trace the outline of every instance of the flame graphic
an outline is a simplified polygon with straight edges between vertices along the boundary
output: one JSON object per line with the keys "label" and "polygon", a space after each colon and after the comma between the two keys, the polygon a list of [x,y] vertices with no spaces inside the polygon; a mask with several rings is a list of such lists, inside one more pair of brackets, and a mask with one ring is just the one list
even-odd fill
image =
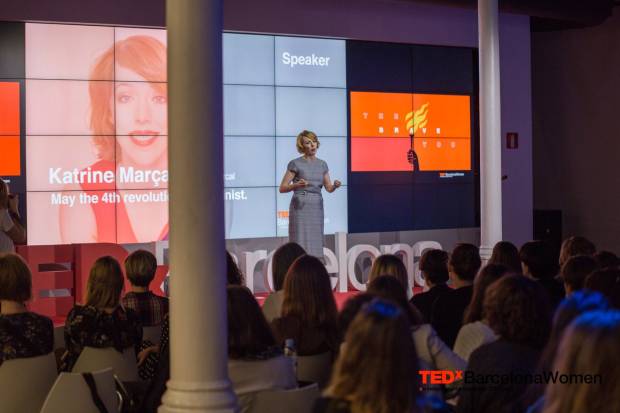
{"label": "flame graphic", "polygon": [[424,103],[418,110],[407,113],[405,119],[406,123],[406,127],[410,135],[414,135],[419,128],[425,128],[428,122],[428,111],[429,103]]}

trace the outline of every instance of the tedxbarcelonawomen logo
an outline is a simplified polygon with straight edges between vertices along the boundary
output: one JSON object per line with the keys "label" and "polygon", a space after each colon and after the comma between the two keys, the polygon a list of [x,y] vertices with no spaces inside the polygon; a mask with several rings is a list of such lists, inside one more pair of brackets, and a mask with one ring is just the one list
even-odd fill
{"label": "tedxbarcelonawomen logo", "polygon": [[449,385],[460,381],[466,385],[487,386],[491,387],[498,386],[541,384],[557,383],[564,384],[602,384],[602,374],[565,374],[558,371],[547,371],[536,373],[513,372],[504,374],[477,374],[473,371],[427,370],[419,370],[422,385]]}

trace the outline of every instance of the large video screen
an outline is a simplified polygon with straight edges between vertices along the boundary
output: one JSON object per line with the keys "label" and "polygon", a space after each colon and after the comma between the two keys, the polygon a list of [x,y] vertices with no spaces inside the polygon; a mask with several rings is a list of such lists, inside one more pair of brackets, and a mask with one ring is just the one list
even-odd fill
{"label": "large video screen", "polygon": [[347,82],[349,103],[350,161],[348,188],[348,210],[349,232],[367,232],[474,227],[479,225],[478,176],[476,106],[476,51],[469,48],[422,46],[356,41],[347,41]]}
{"label": "large video screen", "polygon": [[[25,24],[26,145],[28,213],[28,235],[30,244],[52,244],[98,242],[137,243],[166,239],[168,235],[168,207],[166,34],[164,30],[132,28],[49,24]],[[300,38],[226,33],[223,38],[225,187],[226,237],[230,239],[287,236],[289,194],[279,194],[277,189],[289,160],[299,156],[295,148],[295,137],[303,129],[313,130],[321,137],[322,145],[319,155],[331,165],[333,177],[347,183],[347,134],[345,41],[339,40]],[[325,232],[347,231],[346,192],[346,188],[326,201]]]}
{"label": "large video screen", "polygon": [[[227,239],[272,237],[288,235],[288,212],[292,193],[282,194],[277,190],[289,160],[299,157],[295,143],[297,134],[304,129],[314,131],[321,141],[318,157],[327,162],[332,180],[339,179],[344,187],[331,194],[324,193],[325,233],[395,231],[414,229],[468,227],[478,225],[477,94],[474,49],[407,45],[305,37],[223,33],[224,176],[225,232]],[[23,40],[0,43],[0,177],[11,181],[12,188],[26,195],[29,244],[91,243],[95,242],[138,243],[165,240],[168,236],[168,147],[166,33],[163,29],[28,23],[0,25],[13,31],[12,38]]]}

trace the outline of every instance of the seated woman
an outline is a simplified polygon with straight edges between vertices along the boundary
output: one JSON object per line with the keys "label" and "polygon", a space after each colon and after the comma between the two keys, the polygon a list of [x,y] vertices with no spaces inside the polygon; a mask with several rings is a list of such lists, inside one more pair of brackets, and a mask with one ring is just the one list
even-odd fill
{"label": "seated woman", "polygon": [[505,275],[510,271],[506,266],[497,264],[488,264],[480,270],[474,282],[474,289],[472,300],[466,310],[463,322],[464,324],[459,331],[454,347],[454,352],[467,361],[474,350],[484,344],[494,341],[497,337],[492,329],[488,326],[488,322],[483,313],[483,304],[485,295],[488,287]]}
{"label": "seated woman", "polygon": [[0,365],[6,360],[39,356],[52,352],[54,342],[52,321],[48,318],[28,311],[25,304],[32,297],[31,273],[28,267],[18,255],[11,254],[0,255]]}
{"label": "seated woman", "polygon": [[[464,370],[467,363],[454,353],[441,339],[431,325],[422,321],[422,317],[408,301],[402,286],[393,276],[379,276],[370,283],[367,290],[369,294],[394,302],[402,308],[410,323],[412,335],[419,365],[421,370],[447,370],[451,371]],[[439,398],[444,398],[442,386],[434,385],[424,385],[424,394],[435,396]]]}
{"label": "seated woman", "polygon": [[156,258],[151,252],[144,250],[136,250],[129,255],[124,262],[126,275],[131,287],[131,292],[127,293],[122,299],[122,304],[124,308],[134,310],[138,315],[143,326],[160,326],[163,322],[165,316],[168,312],[169,304],[168,298],[155,295],[150,289],[150,285],[155,277],[157,269],[157,263]]}
{"label": "seated woman", "polygon": [[230,252],[226,251],[226,257],[227,279],[227,285],[243,285],[244,281],[243,274],[234,260]]}
{"label": "seated woman", "polygon": [[[542,354],[539,364],[539,370],[542,372],[549,372],[553,375],[553,363],[555,358],[559,351],[560,342],[566,330],[573,321],[582,314],[593,311],[605,311],[609,309],[609,304],[603,295],[597,292],[584,290],[575,292],[563,300],[555,312],[553,319],[553,324],[548,342]],[[521,404],[524,406],[531,405],[526,413],[536,413],[541,412],[545,401],[543,395],[545,391],[545,383],[533,383],[528,390]]]}
{"label": "seated woman", "polygon": [[393,302],[381,299],[375,299],[363,306],[347,330],[342,351],[335,365],[330,383],[322,398],[316,400],[313,413],[413,413],[435,411],[442,407],[442,403],[436,403],[430,409],[419,396],[419,378],[417,357],[407,314]]}
{"label": "seated woman", "polygon": [[449,256],[447,252],[439,249],[429,249],[424,252],[421,257],[419,263],[419,268],[428,288],[428,291],[416,294],[410,301],[421,313],[425,322],[429,323],[431,319],[433,306],[439,297],[449,293],[451,289],[447,284],[449,277],[448,264]]}
{"label": "seated woman", "polygon": [[407,269],[401,259],[397,256],[393,254],[383,254],[376,258],[373,263],[370,272],[369,279],[369,283],[371,282],[376,278],[383,275],[387,275],[395,277],[402,285],[405,290],[408,299],[413,298],[413,291],[409,285]]}
{"label": "seated woman", "polygon": [[507,241],[501,241],[496,243],[492,251],[492,254],[487,264],[501,265],[507,268],[509,272],[516,274],[520,274],[522,271],[521,261],[519,251],[515,245]]}
{"label": "seated woman", "polygon": [[[567,381],[559,380],[549,383],[545,395],[544,413],[614,412],[618,412],[619,408],[618,396],[620,389],[620,362],[617,351],[620,340],[620,311],[594,311],[585,313],[573,321],[563,336],[554,363],[553,370],[566,377],[575,378]],[[578,379],[585,376],[589,376],[590,380]]]}
{"label": "seated woman", "polygon": [[284,297],[281,316],[273,320],[272,327],[278,345],[283,346],[287,339],[293,339],[299,356],[315,355],[330,352],[335,355],[339,351],[340,339],[340,332],[337,321],[337,308],[332,292],[329,276],[324,266],[318,258],[306,255],[297,259],[288,271],[284,284]]}
{"label": "seated woman", "polygon": [[257,392],[274,389],[288,389],[298,387],[292,360],[284,356],[281,348],[277,346],[269,325],[264,317],[258,304],[249,289],[244,286],[227,286],[228,338],[228,354],[229,358],[228,367],[229,376],[241,407],[241,412],[248,411]]}
{"label": "seated woman", "polygon": [[272,265],[273,282],[274,292],[267,297],[262,307],[263,313],[269,322],[280,316],[284,295],[283,290],[283,286],[286,274],[295,260],[306,253],[304,249],[298,244],[293,242],[289,242],[279,247],[275,252],[273,256]]}
{"label": "seated woman", "polygon": [[125,309],[119,305],[124,281],[119,263],[113,257],[105,256],[98,259],[91,268],[87,286],[86,301],[85,305],[77,305],[69,312],[65,325],[65,343],[67,351],[63,357],[60,370],[70,371],[77,360],[84,347],[90,347],[103,348],[112,347],[121,353],[125,348],[133,347],[137,350],[142,340],[142,328],[138,316],[133,310]]}
{"label": "seated woman", "polygon": [[[536,373],[541,352],[547,341],[551,323],[551,315],[546,290],[538,283],[521,275],[507,275],[492,284],[486,292],[483,308],[489,326],[498,336],[497,340],[483,345],[472,352],[467,369],[468,373],[477,377],[528,376]],[[510,380],[490,383],[482,387],[473,380],[464,384],[461,390],[456,411],[460,413],[489,413],[512,412],[518,404],[526,389],[527,380]]]}

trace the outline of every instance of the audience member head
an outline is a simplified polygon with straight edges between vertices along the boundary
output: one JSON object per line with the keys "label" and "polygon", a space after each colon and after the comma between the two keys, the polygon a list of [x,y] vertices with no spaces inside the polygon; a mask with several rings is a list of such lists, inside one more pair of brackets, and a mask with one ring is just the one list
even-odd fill
{"label": "audience member head", "polygon": [[226,253],[227,278],[227,285],[243,285],[243,275],[241,271],[234,260],[231,254],[227,250]]}
{"label": "audience member head", "polygon": [[29,268],[20,256],[10,253],[6,254],[0,254],[0,301],[9,301],[23,304],[31,298],[32,292],[32,276]]}
{"label": "audience member head", "polygon": [[229,285],[227,289],[228,338],[228,353],[229,357],[234,359],[243,358],[251,358],[272,349],[276,344],[272,331],[263,314],[258,303],[249,289],[245,286]]}
{"label": "audience member head", "polygon": [[620,411],[620,354],[617,347],[620,342],[620,311],[592,311],[579,316],[567,329],[561,341],[553,369],[572,378],[587,375],[594,377],[598,375],[599,381],[594,383],[576,379],[569,383],[550,382],[545,393],[545,406],[543,412],[548,413],[616,412]]}
{"label": "audience member head", "polygon": [[549,370],[552,366],[554,358],[557,353],[559,344],[563,334],[572,321],[579,316],[589,311],[602,310],[607,310],[609,306],[607,299],[601,294],[597,292],[587,291],[577,291],[564,299],[558,307],[553,318],[553,323],[548,342],[541,358],[541,363],[542,370]]}
{"label": "audience member head", "polygon": [[391,301],[399,305],[405,313],[412,326],[418,325],[422,323],[422,318],[408,301],[405,290],[398,280],[394,277],[386,275],[382,275],[373,279],[368,285],[367,292],[377,297]]}
{"label": "audience member head", "polygon": [[596,252],[596,248],[594,244],[590,241],[584,237],[580,236],[573,236],[563,241],[560,252],[559,263],[560,267],[563,266],[568,259],[574,256],[583,255],[587,255],[592,256]]}
{"label": "audience member head", "polygon": [[535,279],[546,279],[555,277],[557,270],[557,266],[553,251],[550,245],[543,241],[531,241],[525,243],[521,248],[519,255],[522,263],[523,274]]}
{"label": "audience member head", "polygon": [[575,256],[568,259],[562,267],[560,272],[565,288],[567,295],[579,290],[583,289],[586,277],[591,273],[597,269],[597,263],[593,257],[583,255],[581,256]]}
{"label": "audience member head", "polygon": [[305,255],[298,258],[291,266],[285,278],[283,303],[281,313],[282,317],[291,316],[300,320],[304,325],[313,327],[326,326],[337,326],[337,309],[333,295],[329,276],[324,266],[319,259],[313,256]]}
{"label": "audience member head", "polygon": [[418,374],[417,357],[407,318],[402,309],[387,300],[375,299],[364,305],[349,327],[341,354],[335,364],[330,383],[325,393],[330,397],[349,400],[351,404],[351,412],[378,413],[413,412],[418,392]]}
{"label": "audience member head", "polygon": [[95,307],[100,309],[113,308],[119,304],[121,294],[123,289],[124,281],[121,268],[117,260],[110,256],[103,256],[95,261],[91,268],[87,284],[86,301],[86,305]]}
{"label": "audience member head", "polygon": [[482,320],[484,318],[483,307],[484,300],[488,287],[503,276],[508,274],[509,270],[506,266],[497,264],[488,264],[481,269],[475,280],[472,299],[465,312],[464,317],[464,323],[471,323]]}
{"label": "audience member head", "polygon": [[549,331],[551,315],[547,296],[545,290],[537,283],[520,275],[506,275],[489,287],[484,300],[483,310],[489,325],[501,339],[511,342],[529,346],[541,350],[546,343]]}
{"label": "audience member head", "polygon": [[449,280],[448,263],[449,256],[447,252],[439,249],[429,249],[424,252],[420,258],[419,267],[426,282],[429,286],[433,286],[443,284]]}
{"label": "audience member head", "polygon": [[472,244],[465,243],[461,243],[456,245],[449,259],[449,269],[450,275],[455,277],[462,281],[473,282],[474,279],[481,266],[481,260],[478,247]]}
{"label": "audience member head", "polygon": [[273,284],[274,290],[278,291],[282,290],[286,274],[294,261],[301,256],[306,254],[305,250],[298,244],[294,242],[288,242],[277,249],[274,253],[272,262]]}
{"label": "audience member head", "polygon": [[349,326],[360,310],[363,306],[365,304],[369,302],[375,298],[375,296],[371,294],[367,293],[360,293],[348,299],[345,303],[339,314],[338,319],[338,324],[341,330],[344,336]]}
{"label": "audience member head", "polygon": [[130,254],[124,261],[126,275],[129,281],[132,286],[148,288],[153,279],[154,279],[157,268],[157,262],[155,256],[151,253],[145,250],[140,249]]}
{"label": "audience member head", "polygon": [[609,268],[602,270],[596,270],[586,277],[584,285],[585,289],[602,293],[608,300],[611,305],[616,308],[620,308],[620,270],[618,269]]}
{"label": "audience member head", "polygon": [[497,264],[505,266],[510,271],[517,274],[522,272],[520,256],[519,255],[519,251],[515,245],[507,241],[499,241],[494,247],[490,258],[487,264]]}
{"label": "audience member head", "polygon": [[612,252],[608,251],[599,251],[593,255],[594,259],[596,260],[597,264],[600,269],[611,268],[616,268],[620,266],[620,260],[617,255]]}
{"label": "audience member head", "polygon": [[392,254],[383,254],[376,258],[373,263],[370,273],[369,282],[371,282],[377,277],[384,275],[393,276],[401,283],[404,289],[409,288],[407,270],[401,259],[397,256]]}

